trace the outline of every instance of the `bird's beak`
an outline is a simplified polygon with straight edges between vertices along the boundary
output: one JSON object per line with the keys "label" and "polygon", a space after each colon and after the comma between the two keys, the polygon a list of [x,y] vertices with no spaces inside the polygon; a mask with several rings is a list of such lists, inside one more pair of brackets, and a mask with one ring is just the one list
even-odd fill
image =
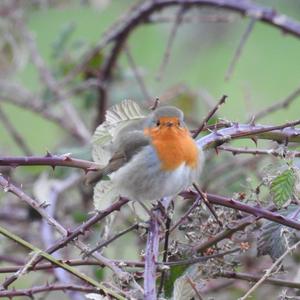
{"label": "bird's beak", "polygon": [[171,127],[175,124],[172,122],[167,122],[166,125],[167,127]]}

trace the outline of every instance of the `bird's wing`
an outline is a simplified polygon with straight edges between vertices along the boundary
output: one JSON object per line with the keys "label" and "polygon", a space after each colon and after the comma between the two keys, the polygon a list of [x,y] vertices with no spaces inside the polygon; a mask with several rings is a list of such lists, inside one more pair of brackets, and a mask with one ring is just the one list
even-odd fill
{"label": "bird's wing", "polygon": [[150,144],[150,141],[148,137],[144,135],[144,132],[139,130],[134,130],[122,133],[122,138],[118,139],[118,145],[115,150],[107,166],[100,170],[87,175],[87,183],[92,184],[97,182],[102,179],[103,176],[107,175],[116,171],[130,161],[132,157],[140,151],[144,147]]}
{"label": "bird's wing", "polygon": [[103,170],[106,175],[114,172],[124,165],[130,161],[132,157],[136,154],[144,147],[150,144],[149,138],[141,131],[133,130],[135,131],[126,132],[122,138],[122,142],[113,154],[107,166]]}

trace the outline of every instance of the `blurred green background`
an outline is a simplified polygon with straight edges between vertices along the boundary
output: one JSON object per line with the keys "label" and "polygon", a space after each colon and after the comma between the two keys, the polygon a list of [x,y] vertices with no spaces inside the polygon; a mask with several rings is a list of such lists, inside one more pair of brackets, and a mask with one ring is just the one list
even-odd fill
{"label": "blurred green background", "polygon": [[[157,82],[156,76],[160,66],[172,24],[163,23],[140,26],[129,39],[129,45],[136,63],[145,76],[145,81],[152,98],[159,96],[172,85],[183,84],[189,90],[196,93],[200,90],[206,91],[217,99],[223,94],[227,94],[229,98],[219,115],[230,120],[244,122],[254,113],[276,101],[284,98],[300,84],[300,70],[299,66],[300,48],[299,40],[265,24],[256,23],[237,64],[232,77],[228,82],[224,80],[225,74],[239,41],[249,22],[249,19],[230,14],[235,20],[227,23],[200,22],[196,24],[184,24],[179,28],[163,78]],[[100,40],[102,33],[120,17],[135,2],[130,0],[114,1],[99,1],[82,2],[74,1],[63,1],[56,5],[49,5],[44,7],[28,6],[26,17],[29,28],[36,36],[39,51],[51,68],[56,69],[57,62],[53,55],[55,44],[66,28],[72,28],[66,42],[69,49],[79,57],[83,47],[77,45],[92,46]],[[15,124],[36,154],[41,154],[48,150],[56,151],[61,139],[60,130],[54,125],[31,113],[6,104],[4,108],[12,117]],[[125,98],[129,98],[139,101],[144,100],[123,54],[118,65],[123,73],[125,80],[114,85],[111,94],[112,101],[117,102]],[[12,76],[32,90],[40,90],[41,86],[36,69],[29,61]],[[256,1],[274,8],[295,18],[300,19],[300,1],[267,1]],[[299,117],[300,103],[298,99],[286,110],[271,115],[261,122],[270,123],[279,123]],[[18,150],[0,123],[1,152],[8,154],[19,154]],[[200,96],[196,97],[197,109],[193,115],[200,120],[207,108]],[[213,15],[217,11],[210,9],[203,9],[200,13]],[[71,99],[79,107],[82,103],[82,97]],[[173,10],[167,12],[172,15]]]}

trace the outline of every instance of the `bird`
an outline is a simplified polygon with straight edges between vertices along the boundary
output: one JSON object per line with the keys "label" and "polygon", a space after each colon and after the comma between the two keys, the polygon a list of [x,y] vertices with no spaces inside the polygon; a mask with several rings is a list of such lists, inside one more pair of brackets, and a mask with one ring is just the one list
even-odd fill
{"label": "bird", "polygon": [[176,195],[190,186],[198,180],[204,163],[204,155],[202,150],[193,138],[184,121],[184,115],[182,111],[174,106],[160,106],[151,112],[147,117],[129,122],[126,126],[119,130],[114,139],[111,146],[111,157],[107,165],[99,170],[96,176],[89,180],[89,184],[101,180],[104,176],[108,175],[120,195],[129,199],[141,202],[158,200],[165,197],[171,197]]}

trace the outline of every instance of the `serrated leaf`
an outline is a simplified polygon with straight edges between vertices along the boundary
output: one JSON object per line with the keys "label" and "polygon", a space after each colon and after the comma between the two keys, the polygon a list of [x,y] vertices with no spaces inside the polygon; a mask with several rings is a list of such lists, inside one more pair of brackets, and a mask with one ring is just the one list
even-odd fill
{"label": "serrated leaf", "polygon": [[195,291],[194,290],[191,286],[191,281],[197,285],[199,289],[200,288],[204,285],[203,284],[200,280],[200,273],[198,269],[198,265],[193,265],[189,267],[188,267],[184,273],[183,275],[176,279],[175,284],[174,282],[173,300],[188,300],[192,299],[195,295]]}
{"label": "serrated leaf", "polygon": [[115,188],[113,184],[110,180],[103,180],[99,182],[98,182],[95,187],[93,196],[94,206],[96,210],[102,210],[108,207],[113,202],[117,200],[119,196],[118,192]]}
{"label": "serrated leaf", "polygon": [[90,293],[85,295],[87,299],[98,300],[108,300],[110,299],[106,296],[105,296],[98,294],[94,293]]}
{"label": "serrated leaf", "polygon": [[298,198],[299,196],[300,198],[300,169],[296,168],[295,169],[295,178],[296,176],[295,183],[295,192]]}
{"label": "serrated leaf", "polygon": [[276,206],[280,208],[281,207],[290,199],[294,191],[295,181],[295,174],[293,169],[287,169],[279,175],[272,181],[270,189],[272,194],[273,194],[273,201]]}
{"label": "serrated leaf", "polygon": [[181,265],[177,266],[172,266],[170,269],[170,271],[167,279],[165,282],[164,288],[166,297],[171,297],[173,293],[175,281],[182,276],[185,271],[187,268],[188,267],[184,265]]}
{"label": "serrated leaf", "polygon": [[54,179],[49,179],[48,175],[45,171],[44,173],[42,173],[36,181],[33,186],[33,193],[36,199],[40,205],[49,205],[49,196],[53,188],[53,183],[54,185],[55,181]]}
{"label": "serrated leaf", "polygon": [[[299,240],[299,234],[297,230],[289,228],[275,222],[268,221],[264,221],[264,223],[261,229],[258,239],[257,248],[258,252],[258,256],[265,255],[270,255],[274,261],[278,258],[286,251],[287,247],[286,241],[282,235],[283,230],[289,230],[288,243],[291,245],[295,243]],[[281,215],[288,217],[296,221],[300,221],[300,207],[297,205],[291,205],[286,209],[278,211]]]}
{"label": "serrated leaf", "polygon": [[96,130],[92,138],[92,142],[93,148],[92,153],[94,161],[98,163],[103,166],[107,164],[111,156],[111,149],[113,140],[117,136],[118,132],[132,121],[144,118],[145,116],[142,111],[139,105],[135,102],[131,100],[125,100],[120,103],[114,106],[106,112],[106,121],[99,125]]}

